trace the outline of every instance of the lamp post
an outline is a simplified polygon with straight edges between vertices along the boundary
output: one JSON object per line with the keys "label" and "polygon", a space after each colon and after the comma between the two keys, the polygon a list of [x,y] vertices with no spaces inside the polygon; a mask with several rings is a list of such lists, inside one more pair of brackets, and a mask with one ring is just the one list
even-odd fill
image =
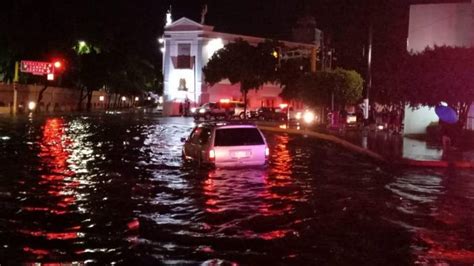
{"label": "lamp post", "polygon": [[14,77],[13,82],[13,102],[12,111],[13,115],[16,115],[17,111],[17,107],[18,105],[17,101],[18,95],[17,89],[16,87],[19,80],[19,63],[17,60],[15,63]]}

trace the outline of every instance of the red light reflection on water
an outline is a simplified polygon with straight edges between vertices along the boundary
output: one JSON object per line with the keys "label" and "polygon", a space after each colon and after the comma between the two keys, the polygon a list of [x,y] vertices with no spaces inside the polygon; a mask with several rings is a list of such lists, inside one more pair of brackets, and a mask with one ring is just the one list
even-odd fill
{"label": "red light reflection on water", "polygon": [[[46,187],[47,191],[43,192],[43,198],[35,202],[40,206],[25,206],[21,208],[25,212],[40,212],[49,213],[45,216],[52,215],[56,216],[68,214],[70,212],[68,208],[76,202],[76,198],[69,193],[71,189],[77,187],[79,183],[68,179],[76,173],[70,170],[68,160],[70,157],[69,147],[70,149],[72,142],[67,136],[65,131],[63,119],[56,118],[46,119],[43,129],[42,139],[39,144],[40,148],[39,156],[41,164],[39,171],[47,173],[41,175],[38,183],[39,187]],[[48,240],[71,240],[79,238],[80,225],[57,230],[51,229],[44,229],[46,230],[23,228],[17,231],[23,234],[34,237],[39,237]],[[44,249],[25,246],[23,249],[25,252],[39,256],[49,255],[51,251]],[[30,189],[41,191],[34,187]]]}
{"label": "red light reflection on water", "polygon": [[[421,186],[414,175],[415,181],[407,186],[404,181],[400,182],[400,187],[405,188],[404,192],[412,198],[419,200],[411,204],[418,210],[412,212],[415,217],[419,218],[413,226],[414,236],[414,253],[417,257],[418,264],[427,265],[435,264],[440,265],[460,264],[470,265],[474,264],[474,250],[472,245],[473,233],[473,219],[472,200],[474,197],[474,188],[471,175],[463,174],[459,172],[454,173],[448,172],[429,179],[424,179]],[[423,221],[419,217],[427,218],[428,222]]]}
{"label": "red light reflection on water", "polygon": [[292,172],[292,166],[293,160],[289,150],[287,146],[289,142],[289,136],[285,134],[275,135],[276,144],[272,151],[271,150],[273,164],[274,162],[273,172],[277,174],[274,178],[281,179],[287,179],[291,176]]}
{"label": "red light reflection on water", "polygon": [[[222,215],[225,222],[213,225],[219,232],[223,231],[230,232],[234,237],[249,238],[258,238],[269,241],[285,237],[295,231],[289,228],[281,228],[275,229],[270,226],[267,231],[261,228],[253,228],[253,223],[248,221],[259,218],[272,216],[276,219],[289,213],[294,209],[294,203],[298,201],[299,193],[294,193],[295,187],[292,178],[292,159],[288,147],[289,137],[284,135],[275,136],[277,143],[271,152],[272,156],[272,165],[267,169],[240,169],[236,170],[216,169],[209,172],[207,178],[203,181],[204,207],[205,211],[213,216]],[[228,210],[236,219],[228,222],[224,217]]]}

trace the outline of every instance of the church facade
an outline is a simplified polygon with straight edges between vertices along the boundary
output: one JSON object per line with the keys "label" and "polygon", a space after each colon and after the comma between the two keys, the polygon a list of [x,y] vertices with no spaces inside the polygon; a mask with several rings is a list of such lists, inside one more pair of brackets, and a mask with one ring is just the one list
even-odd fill
{"label": "church facade", "polygon": [[[179,105],[189,101],[192,107],[208,102],[216,102],[223,99],[243,101],[243,97],[239,84],[232,84],[228,81],[224,80],[212,86],[206,84],[202,69],[214,53],[228,43],[240,38],[254,45],[265,40],[264,38],[218,32],[212,26],[200,24],[187,18],[181,18],[166,26],[163,37],[159,40],[162,46],[163,60],[164,95],[163,110],[163,115],[179,115]],[[253,109],[263,106],[276,107],[283,102],[280,96],[282,89],[278,84],[265,84],[259,91],[251,90],[248,94],[248,108]],[[317,49],[316,45],[310,44],[281,41],[288,52],[309,58]]]}

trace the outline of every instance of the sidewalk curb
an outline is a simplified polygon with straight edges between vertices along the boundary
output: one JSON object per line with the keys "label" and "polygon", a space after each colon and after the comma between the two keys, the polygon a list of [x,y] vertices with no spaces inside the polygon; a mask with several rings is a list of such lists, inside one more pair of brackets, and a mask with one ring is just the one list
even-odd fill
{"label": "sidewalk curb", "polygon": [[[299,130],[293,129],[285,129],[267,126],[257,125],[262,130],[284,133],[300,135],[304,136],[305,135],[320,139],[326,140],[342,146],[347,149],[366,155],[372,158],[384,162],[388,160],[379,154],[372,151],[364,148],[332,135],[310,131]],[[394,163],[396,164],[408,166],[430,168],[447,168],[451,167],[461,169],[474,169],[474,162],[468,161],[426,161],[407,159],[404,158],[399,161]]]}
{"label": "sidewalk curb", "polygon": [[310,131],[291,129],[285,129],[265,126],[257,125],[261,130],[263,130],[284,133],[295,134],[304,136],[305,135],[329,141],[335,143],[353,151],[366,155],[374,159],[381,161],[386,162],[386,159],[377,153],[370,150],[366,149],[342,139],[332,135]]}
{"label": "sidewalk curb", "polygon": [[474,162],[466,161],[451,161],[453,162],[445,161],[423,161],[407,159],[403,159],[402,162],[403,165],[419,167],[436,168],[446,168],[450,167],[462,169],[469,169],[474,168]]}

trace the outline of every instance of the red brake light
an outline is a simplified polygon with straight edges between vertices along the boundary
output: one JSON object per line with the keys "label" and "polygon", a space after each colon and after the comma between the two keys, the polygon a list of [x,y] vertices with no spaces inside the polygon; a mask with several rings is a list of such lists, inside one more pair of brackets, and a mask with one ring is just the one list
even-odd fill
{"label": "red brake light", "polygon": [[209,159],[210,161],[214,161],[215,159],[215,152],[212,148],[209,152]]}
{"label": "red brake light", "polygon": [[265,157],[268,158],[270,154],[270,151],[268,147],[266,147],[265,150]]}

